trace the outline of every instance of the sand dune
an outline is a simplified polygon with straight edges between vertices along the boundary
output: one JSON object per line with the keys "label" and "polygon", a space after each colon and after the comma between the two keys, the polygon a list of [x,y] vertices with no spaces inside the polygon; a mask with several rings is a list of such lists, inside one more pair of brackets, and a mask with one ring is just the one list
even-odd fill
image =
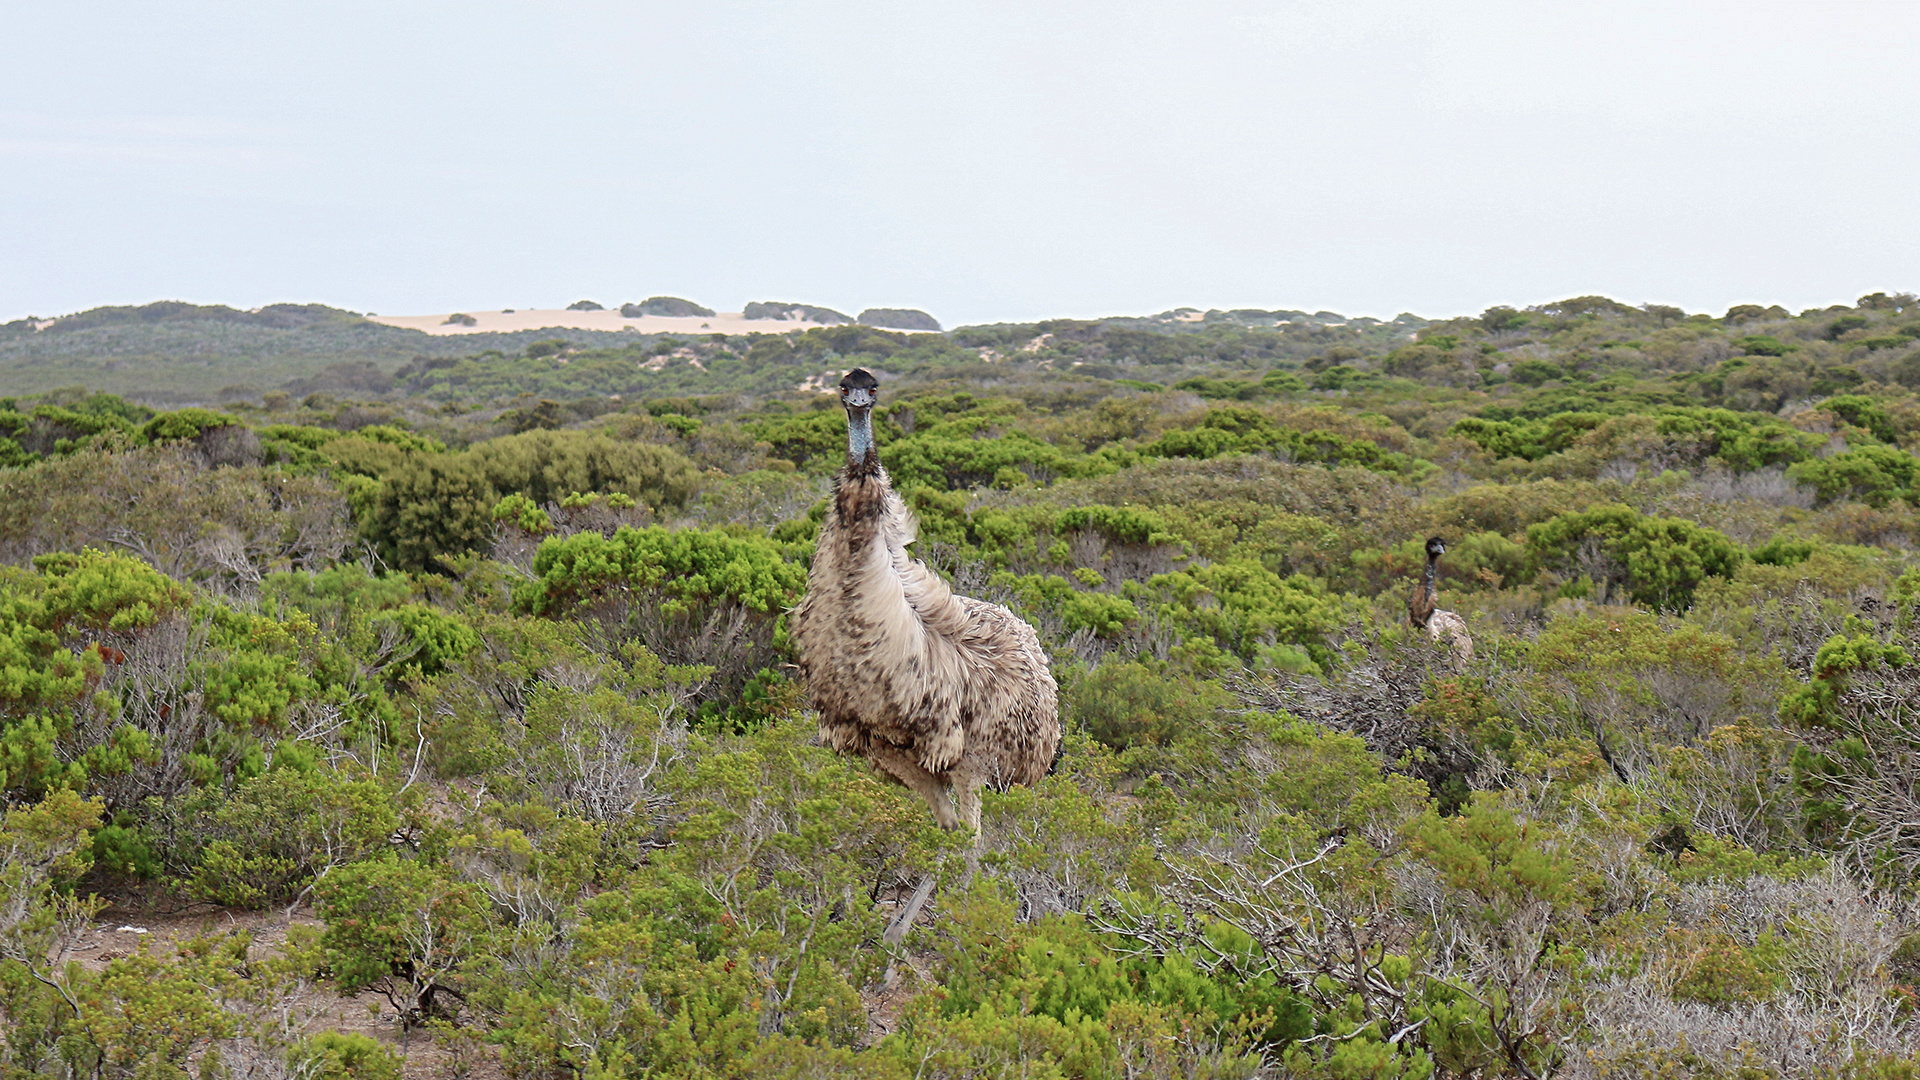
{"label": "sand dune", "polygon": [[[708,317],[666,317],[662,316],[622,317],[618,310],[582,311],[543,309],[522,309],[509,312],[472,310],[465,312],[476,321],[472,326],[446,323],[448,315],[369,316],[370,320],[386,325],[415,329],[437,335],[514,332],[550,328],[565,328],[605,331],[631,330],[639,333],[716,334],[785,333],[825,326],[821,323],[800,320],[746,319],[741,313],[721,313]],[[889,331],[913,334],[920,331]]]}

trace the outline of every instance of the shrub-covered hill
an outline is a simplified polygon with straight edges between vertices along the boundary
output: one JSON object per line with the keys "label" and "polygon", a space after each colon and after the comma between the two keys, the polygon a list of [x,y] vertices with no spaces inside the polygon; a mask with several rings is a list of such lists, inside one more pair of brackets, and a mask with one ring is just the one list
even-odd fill
{"label": "shrub-covered hill", "polygon": [[483,401],[528,392],[545,395],[715,393],[791,389],[842,355],[899,357],[900,363],[935,362],[949,367],[1002,360],[1000,345],[1014,341],[1022,358],[1044,367],[1060,353],[1064,368],[1110,356],[1117,366],[1152,364],[1162,375],[1225,357],[1304,359],[1317,345],[1381,347],[1423,322],[1408,315],[1390,324],[1321,312],[1173,312],[1153,317],[1081,322],[1061,320],[1030,327],[971,327],[948,339],[887,333],[878,326],[848,325],[805,334],[710,335],[687,341],[663,335],[556,329],[444,337],[383,325],[325,305],[276,304],[254,311],[168,301],[144,305],[97,308],[51,320],[23,319],[0,326],[0,390],[33,394],[76,384],[169,404],[251,399],[272,391],[408,395]]}
{"label": "shrub-covered hill", "polygon": [[321,305],[274,305],[256,312],[170,303],[79,312],[37,330],[30,319],[0,327],[0,385],[17,394],[81,385],[165,403],[255,400],[274,392],[496,404],[526,394],[557,399],[765,394],[820,384],[827,369],[858,363],[903,375],[1016,378],[1040,372],[1185,389],[1207,396],[1256,400],[1290,392],[1363,393],[1399,379],[1430,386],[1509,394],[1543,386],[1659,380],[1661,390],[1753,407],[1770,397],[1773,411],[1796,397],[1829,394],[1867,379],[1903,385],[1920,383],[1914,312],[1905,295],[1878,293],[1849,306],[1791,314],[1777,307],[1737,306],[1718,318],[1654,304],[1633,307],[1601,297],[1581,297],[1519,310],[1497,306],[1476,317],[1434,322],[1404,314],[1389,322],[1328,312],[1179,310],[1155,316],[966,327],[941,335],[904,335],[852,324],[786,334],[696,337],[548,330],[444,338],[381,325]]}
{"label": "shrub-covered hill", "polygon": [[[0,1068],[9,1076],[380,1075],[645,1076],[1908,1076],[1920,1059],[1920,831],[1915,828],[1920,409],[1910,296],[1873,296],[1846,310],[1702,317],[1587,298],[1429,325],[1332,326],[1290,313],[1171,313],[1155,326],[1044,324],[910,338],[852,325],[754,342],[724,369],[718,342],[676,343],[646,392],[515,380],[587,372],[626,353],[551,345],[412,369],[382,392],[324,391],[176,410],[75,389],[0,402]],[[880,452],[920,520],[919,553],[966,592],[1008,604],[1037,627],[1060,682],[1068,745],[1051,777],[987,800],[980,875],[962,883],[966,838],[940,834],[917,799],[817,745],[786,635],[846,436],[840,409],[796,380],[858,362],[881,370]],[[286,927],[100,957],[87,935],[171,909]],[[1475,639],[1468,662],[1404,624],[1428,536],[1446,539],[1438,591]],[[943,883],[901,950],[881,938],[894,906],[930,871]],[[352,996],[373,1025],[338,1033],[315,994]]]}
{"label": "shrub-covered hill", "polygon": [[[49,321],[23,320],[0,325],[0,393],[40,393],[62,387],[81,385],[157,402],[200,403],[254,397],[271,390],[387,392],[394,369],[417,358],[464,355],[489,349],[522,350],[532,341],[554,339],[612,345],[646,335],[560,329],[446,337],[371,322],[353,313],[320,305],[273,304],[254,312],[220,306],[159,302],[142,306],[97,308]],[[373,368],[372,378],[355,369]]]}

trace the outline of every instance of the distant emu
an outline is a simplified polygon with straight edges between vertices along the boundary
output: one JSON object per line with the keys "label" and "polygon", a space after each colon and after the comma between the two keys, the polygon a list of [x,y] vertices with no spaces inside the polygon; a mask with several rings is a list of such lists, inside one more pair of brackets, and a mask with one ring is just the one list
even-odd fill
{"label": "distant emu", "polygon": [[1434,536],[1425,541],[1426,561],[1423,579],[1414,589],[1408,600],[1409,624],[1415,628],[1426,629],[1433,640],[1450,644],[1457,658],[1464,661],[1473,659],[1473,645],[1464,620],[1454,612],[1437,608],[1437,569],[1439,557],[1446,551],[1442,537]]}
{"label": "distant emu", "polygon": [[[820,718],[820,736],[827,746],[864,759],[924,798],[941,828],[971,827],[979,850],[980,787],[1034,784],[1047,774],[1060,745],[1057,687],[1034,629],[1002,606],[954,594],[940,577],[905,552],[915,538],[915,523],[880,463],[871,423],[879,383],[869,372],[855,368],[839,382],[848,422],[848,455],[835,484],[809,576],[807,593],[790,622],[801,671]],[[933,885],[928,877],[889,937],[897,940]]]}

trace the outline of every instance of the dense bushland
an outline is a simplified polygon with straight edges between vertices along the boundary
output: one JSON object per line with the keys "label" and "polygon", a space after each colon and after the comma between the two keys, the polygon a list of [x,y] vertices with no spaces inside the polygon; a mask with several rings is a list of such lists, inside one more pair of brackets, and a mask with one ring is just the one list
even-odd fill
{"label": "dense bushland", "polygon": [[[852,324],[777,338],[483,355],[404,371],[391,391],[167,411],[84,391],[0,401],[0,653],[0,1067],[8,1076],[395,1076],[402,1054],[527,1076],[1909,1076],[1920,1062],[1919,724],[1915,723],[1920,327],[1913,297],[1876,295],[1836,311],[1737,308],[1719,319],[1589,297],[1431,324],[1254,311],[976,329],[914,339]],[[939,833],[918,800],[815,744],[785,635],[845,436],[840,410],[798,380],[859,361],[882,370],[881,451],[920,519],[920,553],[963,590],[1012,605],[1039,628],[1062,686],[1067,751],[1041,785],[987,798],[981,873],[962,884],[966,838]],[[307,913],[274,948],[226,934],[82,966],[72,949],[108,905]],[[1430,534],[1448,539],[1440,595],[1474,633],[1470,662],[1405,627],[1402,603]],[[318,1030],[314,988],[373,1000],[392,1039]],[[902,950],[881,942],[891,907],[928,871],[944,883]]]}

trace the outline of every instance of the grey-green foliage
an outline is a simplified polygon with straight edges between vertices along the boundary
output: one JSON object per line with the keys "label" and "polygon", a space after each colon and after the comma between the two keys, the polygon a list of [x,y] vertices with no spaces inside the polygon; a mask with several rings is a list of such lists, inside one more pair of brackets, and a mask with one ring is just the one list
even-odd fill
{"label": "grey-green foliage", "polygon": [[620,311],[623,317],[633,318],[644,316],[684,317],[711,317],[715,315],[715,310],[682,298],[669,296],[653,296],[638,304],[630,303],[621,305]]}
{"label": "grey-green foliage", "polygon": [[869,308],[861,312],[857,319],[860,324],[884,328],[921,331],[940,331],[941,325],[928,313],[915,309]]}
{"label": "grey-green foliage", "polygon": [[367,500],[359,528],[390,567],[412,570],[446,568],[449,559],[468,551],[488,552],[492,533],[491,511],[503,495],[520,493],[537,504],[557,503],[572,492],[621,492],[656,510],[681,506],[694,491],[697,477],[693,464],[677,451],[657,445],[617,441],[597,432],[537,430],[484,443],[465,452],[446,454],[391,451],[392,466],[379,472],[378,486]]}

